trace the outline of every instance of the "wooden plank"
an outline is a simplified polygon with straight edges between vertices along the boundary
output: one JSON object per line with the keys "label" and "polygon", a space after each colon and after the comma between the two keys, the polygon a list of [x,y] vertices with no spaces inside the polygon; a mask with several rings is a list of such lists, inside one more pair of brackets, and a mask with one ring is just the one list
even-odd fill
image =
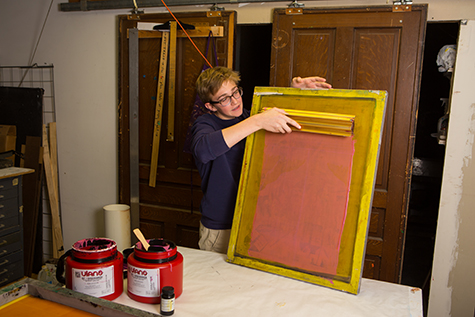
{"label": "wooden plank", "polygon": [[[210,31],[212,32],[214,37],[224,37],[224,26],[196,26],[194,30],[187,30],[187,32],[190,37],[208,37]],[[161,38],[163,32],[158,31],[146,30],[139,30],[139,38]],[[186,38],[187,36],[183,31],[178,29],[177,32],[177,38]]]}
{"label": "wooden plank", "polygon": [[42,150],[41,146],[42,138],[38,137],[27,136],[24,154],[24,167],[35,169],[35,172],[30,174],[24,175],[23,180],[23,229],[24,251],[24,274],[29,277],[33,272],[33,266],[37,231],[38,227],[39,205],[41,194],[41,186],[43,174],[42,169]]}
{"label": "wooden plank", "polygon": [[23,156],[21,157],[20,158],[20,162],[19,166],[23,168],[25,163],[24,156],[26,150],[26,147],[23,143],[21,146],[21,153]]}
{"label": "wooden plank", "polygon": [[227,53],[227,65],[224,65],[227,67],[232,69],[233,67],[234,42],[232,39],[233,39],[235,30],[234,31],[235,25],[235,14],[234,12],[229,15],[229,22],[228,24],[229,28],[227,33],[229,38],[228,39],[228,43],[229,45]]}
{"label": "wooden plank", "polygon": [[13,177],[22,175],[35,172],[34,171],[34,170],[26,168],[12,167],[10,167],[6,168],[0,169],[0,179],[6,178],[9,177]]}
{"label": "wooden plank", "polygon": [[176,71],[176,44],[177,36],[176,38],[177,28],[177,23],[171,20],[170,25],[170,37],[169,60],[169,72],[168,111],[167,139],[165,140],[172,142],[174,141],[174,134],[175,108],[175,93]]}
{"label": "wooden plank", "polygon": [[164,95],[165,86],[166,78],[166,73],[168,54],[169,36],[169,32],[163,32],[162,43],[161,51],[160,56],[159,75],[157,87],[157,93],[155,115],[154,128],[150,174],[149,181],[149,186],[155,187],[156,181],[156,177],[158,162],[160,139],[160,134],[161,130]]}
{"label": "wooden plank", "polygon": [[52,219],[52,228],[53,250],[53,257],[58,258],[64,253],[63,240],[61,227],[61,223],[59,213],[59,203],[54,186],[53,167],[51,163],[49,147],[48,140],[48,135],[46,129],[46,125],[43,125],[43,143],[44,151],[43,156],[44,166],[49,196]]}
{"label": "wooden plank", "polygon": [[59,200],[59,190],[57,162],[57,135],[56,122],[53,122],[49,123],[49,147],[51,163],[52,163],[53,173],[54,187],[56,191],[56,196]]}

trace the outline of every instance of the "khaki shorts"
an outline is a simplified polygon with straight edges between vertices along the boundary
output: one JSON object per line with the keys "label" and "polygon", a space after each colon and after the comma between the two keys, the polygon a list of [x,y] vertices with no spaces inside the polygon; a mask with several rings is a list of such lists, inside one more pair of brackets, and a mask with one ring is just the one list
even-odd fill
{"label": "khaki shorts", "polygon": [[222,253],[227,253],[227,250],[229,242],[231,230],[230,229],[220,230],[210,229],[203,226],[200,221],[200,236],[199,245],[200,249],[204,250],[217,252]]}

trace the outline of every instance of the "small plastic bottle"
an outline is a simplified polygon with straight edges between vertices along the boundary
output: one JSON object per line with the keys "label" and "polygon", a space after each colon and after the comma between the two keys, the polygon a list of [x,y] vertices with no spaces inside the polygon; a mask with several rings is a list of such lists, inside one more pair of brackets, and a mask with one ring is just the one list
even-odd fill
{"label": "small plastic bottle", "polygon": [[164,286],[162,289],[160,305],[160,314],[164,316],[170,316],[174,314],[175,304],[175,299],[174,288],[171,286]]}

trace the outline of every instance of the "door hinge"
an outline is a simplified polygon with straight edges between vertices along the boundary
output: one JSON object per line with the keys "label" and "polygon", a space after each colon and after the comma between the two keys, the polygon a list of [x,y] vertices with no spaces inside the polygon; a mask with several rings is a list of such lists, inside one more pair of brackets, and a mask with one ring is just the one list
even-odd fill
{"label": "door hinge", "polygon": [[393,3],[393,12],[405,12],[412,11],[412,0],[394,0]]}
{"label": "door hinge", "polygon": [[303,10],[304,4],[302,3],[298,3],[297,0],[294,0],[293,2],[289,4],[287,9],[286,10],[286,14],[289,15],[303,14]]}
{"label": "door hinge", "polygon": [[127,19],[130,20],[139,20],[141,19],[140,14],[131,14],[127,16]]}
{"label": "door hinge", "polygon": [[220,17],[221,17],[222,13],[220,12],[225,10],[225,8],[224,7],[220,7],[216,4],[214,4],[210,9],[210,11],[207,11],[207,17],[211,18]]}

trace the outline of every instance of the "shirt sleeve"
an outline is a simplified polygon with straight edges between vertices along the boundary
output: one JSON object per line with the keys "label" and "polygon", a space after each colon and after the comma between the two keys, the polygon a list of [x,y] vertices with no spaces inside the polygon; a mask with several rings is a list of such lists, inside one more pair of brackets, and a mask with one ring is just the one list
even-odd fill
{"label": "shirt sleeve", "polygon": [[209,162],[226,153],[230,149],[225,142],[221,129],[218,128],[211,123],[201,119],[200,116],[195,122],[192,128],[192,140],[191,149],[196,161],[197,160],[204,164]]}

